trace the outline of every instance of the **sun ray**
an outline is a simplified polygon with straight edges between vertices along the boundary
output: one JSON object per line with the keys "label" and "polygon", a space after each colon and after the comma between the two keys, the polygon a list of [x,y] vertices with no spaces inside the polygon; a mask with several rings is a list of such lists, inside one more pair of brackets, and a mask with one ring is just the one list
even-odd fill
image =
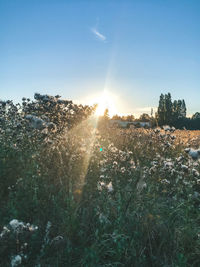
{"label": "sun ray", "polygon": [[110,117],[117,113],[116,107],[114,101],[114,97],[111,93],[106,90],[104,90],[102,94],[98,97],[96,101],[98,106],[97,107],[95,114],[97,116],[102,116],[104,113],[106,109],[108,109]]}

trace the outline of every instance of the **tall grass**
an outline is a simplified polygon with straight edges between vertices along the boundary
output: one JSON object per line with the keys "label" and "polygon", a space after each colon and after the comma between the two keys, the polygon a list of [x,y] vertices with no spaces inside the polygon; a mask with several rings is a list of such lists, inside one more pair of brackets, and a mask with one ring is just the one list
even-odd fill
{"label": "tall grass", "polygon": [[[36,101],[31,102],[24,99],[24,105],[18,107],[10,102],[1,104],[0,174],[0,225],[1,229],[0,242],[0,256],[1,266],[92,266],[181,266],[200,266],[200,191],[199,162],[191,159],[184,149],[189,146],[197,148],[199,144],[200,132],[179,131],[171,132],[138,129],[128,130],[110,129],[104,120],[97,122],[92,115],[92,111],[89,107],[77,106],[70,102],[58,102],[59,98],[36,95]],[[42,119],[43,126],[39,127],[32,122],[38,118]],[[14,228],[12,220],[17,220]],[[36,116],[31,119],[27,115]],[[52,121],[53,127],[48,126]]]}

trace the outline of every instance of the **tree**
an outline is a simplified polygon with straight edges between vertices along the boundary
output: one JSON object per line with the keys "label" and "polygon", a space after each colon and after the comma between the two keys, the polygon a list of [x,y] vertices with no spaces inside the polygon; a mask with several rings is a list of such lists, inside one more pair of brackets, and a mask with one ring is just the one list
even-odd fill
{"label": "tree", "polygon": [[112,120],[121,120],[121,117],[120,116],[116,114],[116,116],[115,114],[112,118]]}
{"label": "tree", "polygon": [[187,112],[185,101],[183,100],[182,99],[181,112],[180,114],[182,118],[185,118],[186,116],[186,110]]}
{"label": "tree", "polygon": [[198,119],[200,119],[200,112],[196,112],[192,117],[193,120]]}
{"label": "tree", "polygon": [[178,120],[186,118],[186,105],[184,100],[176,100],[173,102],[172,103],[171,94],[169,93],[164,95],[162,94],[161,94],[159,102],[158,111],[156,114],[156,118],[159,125],[161,126],[165,124],[176,126]]}
{"label": "tree", "polygon": [[165,120],[165,101],[163,93],[162,95],[161,93],[159,103],[158,110],[156,115],[157,119],[159,125],[163,125]]}
{"label": "tree", "polygon": [[145,122],[149,122],[151,119],[151,118],[148,114],[144,113],[139,117],[139,121]]}
{"label": "tree", "polygon": [[176,122],[178,118],[179,111],[178,102],[176,99],[173,103],[173,122]]}
{"label": "tree", "polygon": [[165,95],[164,104],[165,110],[165,114],[164,112],[165,116],[165,121],[164,119],[165,124],[167,124],[171,125],[173,119],[172,116],[173,112],[172,109],[172,105],[171,94],[169,93]]}
{"label": "tree", "polygon": [[133,122],[135,119],[134,115],[127,115],[126,117],[126,121],[131,122]]}

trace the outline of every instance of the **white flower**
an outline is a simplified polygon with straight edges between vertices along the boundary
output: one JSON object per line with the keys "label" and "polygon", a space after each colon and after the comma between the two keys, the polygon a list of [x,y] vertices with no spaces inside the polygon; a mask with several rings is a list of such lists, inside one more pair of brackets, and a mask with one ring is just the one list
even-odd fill
{"label": "white flower", "polygon": [[114,191],[113,190],[112,182],[110,182],[107,186],[108,191],[110,192]]}
{"label": "white flower", "polygon": [[195,169],[192,169],[192,171],[193,175],[198,177],[199,176],[200,176],[199,172]]}
{"label": "white flower", "polygon": [[10,232],[10,230],[5,226],[4,225],[3,230],[0,235],[0,239],[1,238],[6,234]]}
{"label": "white flower", "polygon": [[163,128],[165,131],[170,131],[171,130],[170,126],[166,125],[164,125]]}
{"label": "white flower", "polygon": [[20,263],[21,265],[22,259],[20,255],[17,255],[13,257],[11,261],[11,267],[14,267],[19,265]]}
{"label": "white flower", "polygon": [[124,168],[126,167],[122,167],[121,170],[122,173],[124,173],[126,169]]}
{"label": "white flower", "polygon": [[119,150],[115,147],[111,147],[110,150],[112,153],[115,153]]}
{"label": "white flower", "polygon": [[168,161],[164,161],[164,167],[167,169],[171,169],[173,167],[173,163],[169,160]]}
{"label": "white flower", "polygon": [[163,184],[170,184],[170,181],[166,179],[164,179],[160,182]]}
{"label": "white flower", "polygon": [[191,156],[193,160],[197,160],[200,156],[200,149],[194,150],[196,149],[190,148],[186,148],[185,151],[187,153]]}
{"label": "white flower", "polygon": [[177,159],[178,162],[182,161],[184,158],[183,156],[179,156]]}
{"label": "white flower", "polygon": [[9,223],[13,231],[18,233],[23,231],[23,229],[26,229],[30,231],[34,231],[38,229],[38,227],[33,225],[30,225],[30,223],[24,224],[26,223],[21,222],[16,219],[12,219],[14,220],[10,221],[10,223]]}
{"label": "white flower", "polygon": [[25,118],[30,121],[32,127],[36,129],[41,130],[45,128],[46,126],[46,122],[40,118],[36,117],[38,116],[30,115],[26,115]]}
{"label": "white flower", "polygon": [[103,187],[105,187],[106,186],[104,182],[98,182],[97,189],[98,187],[98,190],[102,191]]}
{"label": "white flower", "polygon": [[18,223],[19,223],[17,219],[13,219],[13,220],[9,222],[11,223],[9,223],[11,227],[15,229],[18,225]]}
{"label": "white flower", "polygon": [[153,131],[156,133],[160,133],[160,128],[157,128]]}
{"label": "white flower", "polygon": [[181,167],[183,170],[184,171],[188,171],[188,166],[182,164]]}
{"label": "white flower", "polygon": [[20,222],[16,219],[12,219],[14,220],[10,221],[10,223],[9,223],[14,232],[18,232],[22,231],[22,230],[25,226],[23,222]]}
{"label": "white flower", "polygon": [[29,227],[29,231],[33,232],[34,231],[38,229],[38,226],[30,225]]}

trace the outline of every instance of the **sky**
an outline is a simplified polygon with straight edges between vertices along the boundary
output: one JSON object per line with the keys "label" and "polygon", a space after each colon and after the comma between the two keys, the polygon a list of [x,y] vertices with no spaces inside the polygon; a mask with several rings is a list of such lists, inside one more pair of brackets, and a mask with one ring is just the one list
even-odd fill
{"label": "sky", "polygon": [[59,94],[64,98],[85,104],[91,104],[103,90],[107,90],[115,103],[118,114],[133,114],[137,117],[142,113],[150,113],[152,107],[157,108],[160,94],[170,92],[173,99],[185,99],[189,116],[200,110],[200,0],[87,0],[0,0],[0,99],[11,99],[18,102],[23,97],[33,98],[35,92],[53,95]]}

